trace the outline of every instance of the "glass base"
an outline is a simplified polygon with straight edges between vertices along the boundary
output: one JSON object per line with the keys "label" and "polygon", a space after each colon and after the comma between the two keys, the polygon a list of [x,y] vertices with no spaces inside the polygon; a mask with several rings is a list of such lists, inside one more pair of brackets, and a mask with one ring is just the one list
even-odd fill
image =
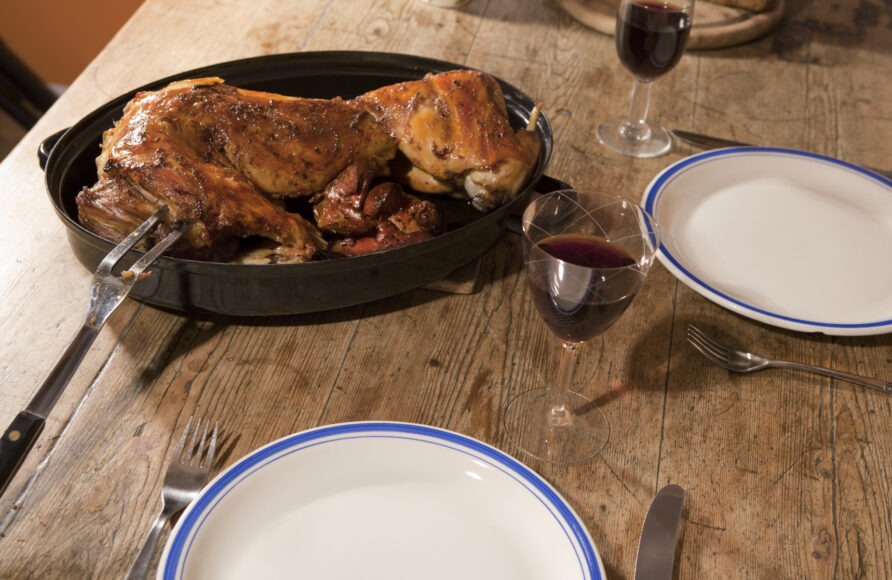
{"label": "glass base", "polygon": [[504,425],[509,437],[522,451],[540,460],[557,464],[577,463],[594,457],[603,450],[609,438],[609,424],[604,414],[587,398],[573,391],[567,394],[566,412],[563,421],[550,413],[555,390],[542,388],[522,393],[510,401],[504,412]]}
{"label": "glass base", "polygon": [[607,147],[622,154],[638,158],[647,158],[660,156],[668,152],[671,147],[671,139],[667,131],[658,125],[646,124],[643,130],[637,130],[625,119],[607,119],[598,126],[596,133],[600,142]]}

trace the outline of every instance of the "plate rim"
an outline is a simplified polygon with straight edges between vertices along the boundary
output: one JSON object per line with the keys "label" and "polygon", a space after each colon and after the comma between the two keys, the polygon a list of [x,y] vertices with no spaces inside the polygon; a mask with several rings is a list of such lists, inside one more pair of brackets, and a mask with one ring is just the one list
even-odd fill
{"label": "plate rim", "polygon": [[[756,306],[732,295],[721,291],[706,283],[685,265],[665,245],[665,232],[656,256],[661,263],[680,280],[693,290],[715,303],[745,317],[777,327],[802,332],[820,332],[828,335],[853,336],[886,334],[892,330],[892,318],[870,322],[848,323],[825,322],[795,317]],[[892,181],[860,166],[825,155],[788,148],[753,146],[723,148],[699,153],[680,160],[661,171],[647,186],[641,202],[645,210],[656,218],[656,211],[666,188],[676,176],[706,161],[754,154],[767,154],[771,156],[788,156],[822,162],[836,168],[852,171],[877,182],[892,194]]]}
{"label": "plate rim", "polygon": [[592,580],[602,580],[607,577],[604,565],[596,546],[587,528],[575,511],[557,490],[539,474],[502,450],[469,436],[446,429],[422,424],[392,421],[358,421],[325,425],[298,432],[270,442],[250,452],[213,478],[181,516],[166,542],[156,578],[173,579],[182,577],[182,569],[198,528],[218,503],[241,481],[275,460],[310,447],[366,436],[375,437],[393,437],[442,446],[485,461],[519,483],[549,510],[572,545],[577,545],[576,554],[582,572],[587,573]]}

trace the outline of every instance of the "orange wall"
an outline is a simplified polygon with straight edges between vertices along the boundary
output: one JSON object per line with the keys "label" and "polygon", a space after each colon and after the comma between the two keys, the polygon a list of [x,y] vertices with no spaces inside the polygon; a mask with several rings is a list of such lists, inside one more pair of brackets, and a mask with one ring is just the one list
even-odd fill
{"label": "orange wall", "polygon": [[101,50],[134,12],[143,0],[0,0],[0,36],[10,49],[45,81],[65,85],[70,84]]}

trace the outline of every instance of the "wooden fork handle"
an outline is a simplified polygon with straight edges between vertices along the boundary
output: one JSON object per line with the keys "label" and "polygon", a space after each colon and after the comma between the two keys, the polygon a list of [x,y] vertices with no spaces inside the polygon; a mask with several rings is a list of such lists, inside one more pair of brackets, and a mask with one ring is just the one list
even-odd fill
{"label": "wooden fork handle", "polygon": [[875,379],[849,373],[801,363],[785,361],[772,361],[772,366],[783,368],[789,368],[807,371],[857,384],[883,392],[888,394],[892,394],[892,382]]}

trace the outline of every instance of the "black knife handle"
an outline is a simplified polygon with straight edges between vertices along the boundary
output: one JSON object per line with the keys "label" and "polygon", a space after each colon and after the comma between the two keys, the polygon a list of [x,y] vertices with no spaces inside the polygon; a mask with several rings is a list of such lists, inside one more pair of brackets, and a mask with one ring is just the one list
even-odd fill
{"label": "black knife handle", "polygon": [[45,422],[45,418],[37,414],[24,410],[19,413],[13,420],[0,441],[0,496],[4,492],[43,429]]}

